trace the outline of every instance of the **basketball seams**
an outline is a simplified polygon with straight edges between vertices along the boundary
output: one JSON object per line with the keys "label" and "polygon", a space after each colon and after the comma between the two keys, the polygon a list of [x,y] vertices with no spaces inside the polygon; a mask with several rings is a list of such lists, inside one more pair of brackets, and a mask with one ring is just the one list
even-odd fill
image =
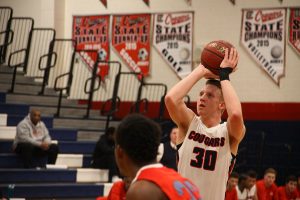
{"label": "basketball seams", "polygon": [[214,51],[211,50],[207,48],[206,48],[202,51],[207,51],[215,55],[223,60],[224,56],[223,57],[218,54]]}
{"label": "basketball seams", "polygon": [[229,49],[233,47],[233,45],[228,42],[221,40],[219,41],[218,42],[218,43],[223,45],[224,46],[225,46]]}

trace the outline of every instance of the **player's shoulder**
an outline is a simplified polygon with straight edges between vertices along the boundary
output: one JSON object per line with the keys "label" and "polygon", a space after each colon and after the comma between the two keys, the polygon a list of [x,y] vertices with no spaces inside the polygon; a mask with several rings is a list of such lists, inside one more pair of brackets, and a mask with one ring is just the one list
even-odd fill
{"label": "player's shoulder", "polygon": [[151,182],[146,180],[140,180],[135,182],[130,186],[130,187],[126,195],[128,199],[142,200],[163,199],[167,199],[167,198],[159,186],[154,183]]}
{"label": "player's shoulder", "polygon": [[258,190],[259,189],[264,186],[264,184],[263,180],[259,180],[256,182],[256,186]]}

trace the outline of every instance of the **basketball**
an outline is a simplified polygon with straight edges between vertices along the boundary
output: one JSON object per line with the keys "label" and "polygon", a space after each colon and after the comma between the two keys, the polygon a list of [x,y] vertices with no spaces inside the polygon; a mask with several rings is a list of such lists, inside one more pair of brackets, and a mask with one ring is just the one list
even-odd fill
{"label": "basketball", "polygon": [[225,54],[225,49],[228,48],[229,52],[231,48],[234,48],[234,46],[228,42],[226,41],[220,40],[216,40],[218,41],[213,41],[207,44],[204,48],[201,54],[201,63],[204,67],[208,69],[213,73],[217,75],[219,75],[220,65],[224,58]]}

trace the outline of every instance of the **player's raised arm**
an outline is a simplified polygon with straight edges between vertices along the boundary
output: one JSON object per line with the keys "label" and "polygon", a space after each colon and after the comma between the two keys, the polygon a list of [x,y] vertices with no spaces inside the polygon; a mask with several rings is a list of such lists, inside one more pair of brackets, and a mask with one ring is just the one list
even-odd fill
{"label": "player's raised arm", "polygon": [[168,111],[171,118],[177,125],[179,129],[179,134],[177,140],[179,142],[183,141],[185,135],[188,130],[189,125],[195,114],[192,110],[187,107],[184,102],[184,98],[194,85],[202,78],[211,75],[211,72],[205,68],[200,64],[196,69],[192,71],[189,75],[176,84],[167,94],[165,98],[165,103]]}
{"label": "player's raised arm", "polygon": [[229,74],[236,66],[238,62],[239,57],[236,49],[232,48],[231,47],[230,54],[228,49],[226,49],[224,59],[220,66],[221,68],[220,78],[222,90],[228,116],[227,122],[230,139],[230,144],[232,153],[237,154],[238,145],[244,136],[245,130],[243,119],[241,104],[239,99],[232,85],[229,80]]}

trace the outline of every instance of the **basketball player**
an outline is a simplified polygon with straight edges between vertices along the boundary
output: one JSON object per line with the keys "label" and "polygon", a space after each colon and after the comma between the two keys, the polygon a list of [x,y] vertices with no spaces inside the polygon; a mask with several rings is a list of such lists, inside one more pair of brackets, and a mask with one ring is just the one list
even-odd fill
{"label": "basketball player", "polygon": [[277,173],[275,169],[271,168],[269,168],[265,170],[263,179],[259,180],[256,182],[257,194],[259,200],[278,200],[278,188],[276,184],[275,183]]}
{"label": "basketball player", "polygon": [[238,197],[236,187],[238,183],[239,175],[238,173],[234,172],[232,172],[229,177],[227,184],[225,195],[225,200],[238,200]]}
{"label": "basketball player", "polygon": [[157,163],[156,158],[160,142],[161,130],[159,126],[153,121],[139,114],[134,114],[126,117],[120,124],[117,130],[115,143],[116,142],[115,152],[117,164],[122,175],[134,178],[127,192],[126,197],[127,200],[163,200],[167,199],[174,200],[184,199],[187,200],[192,199],[199,200],[201,199],[197,188],[194,184],[187,179],[182,177],[175,170],[164,167],[161,163]]}
{"label": "basketball player", "polygon": [[[179,129],[177,142],[179,142],[178,147],[179,162],[178,163],[178,170],[181,175],[188,178],[194,182],[201,191],[202,200],[219,200],[224,199],[228,175],[238,150],[238,145],[244,136],[245,132],[240,101],[229,79],[230,72],[235,69],[239,57],[235,48],[230,50],[226,49],[224,58],[220,66],[220,77],[218,77],[200,64],[196,69],[172,88],[165,97],[165,104],[172,119],[177,125]],[[197,115],[185,105],[184,100],[185,96],[197,82],[204,78],[219,78],[221,81],[209,79],[204,87],[200,92],[197,102]],[[226,108],[228,114],[227,123],[221,123],[221,115]]]}

